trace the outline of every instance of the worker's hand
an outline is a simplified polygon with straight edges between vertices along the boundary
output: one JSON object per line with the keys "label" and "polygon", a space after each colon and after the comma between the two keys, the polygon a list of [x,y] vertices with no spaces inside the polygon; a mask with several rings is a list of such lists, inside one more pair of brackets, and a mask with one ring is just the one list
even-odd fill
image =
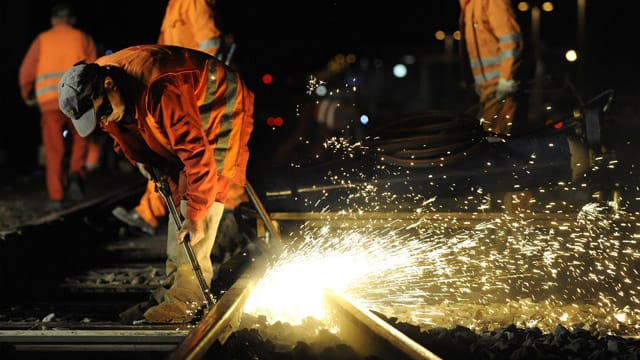
{"label": "worker's hand", "polygon": [[35,92],[35,90],[33,90],[29,92],[26,98],[23,98],[24,103],[29,107],[34,107],[38,105],[37,102]]}
{"label": "worker's hand", "polygon": [[149,180],[153,180],[153,178],[151,174],[151,169],[146,166],[145,164],[137,162],[136,165],[139,171],[145,178]]}
{"label": "worker's hand", "polygon": [[182,225],[182,227],[178,235],[178,242],[181,243],[184,241],[186,235],[189,235],[191,245],[195,245],[205,237],[205,224],[204,220],[197,220],[185,219]]}
{"label": "worker's hand", "polygon": [[500,78],[497,85],[496,90],[496,96],[498,99],[502,99],[507,96],[511,94],[517,92],[519,83],[512,79],[511,80],[507,80],[503,78]]}
{"label": "worker's hand", "polygon": [[24,103],[29,107],[33,107],[37,106],[37,102],[35,97],[29,97],[31,98],[24,99]]}

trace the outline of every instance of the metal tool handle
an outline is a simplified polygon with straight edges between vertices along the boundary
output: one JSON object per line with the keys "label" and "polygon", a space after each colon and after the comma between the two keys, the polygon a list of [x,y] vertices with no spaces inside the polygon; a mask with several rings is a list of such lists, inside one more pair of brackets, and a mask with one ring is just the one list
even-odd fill
{"label": "metal tool handle", "polygon": [[235,42],[231,44],[231,45],[226,58],[224,62],[225,62],[226,65],[230,65],[232,57],[234,54],[236,47],[236,46]]}
{"label": "metal tool handle", "polygon": [[281,233],[280,232],[269,215],[266,209],[253,188],[248,181],[245,186],[245,189],[247,192],[251,201],[258,212],[269,232],[273,238],[272,244],[276,252],[278,253],[282,252],[283,246]]}
{"label": "metal tool handle", "polygon": [[[155,189],[163,198],[172,218],[175,223],[179,232],[181,229],[183,220],[176,208],[171,195],[171,191],[167,180],[156,168],[152,168],[153,178],[155,185]],[[205,280],[200,267],[196,256],[190,243],[190,238],[189,234],[186,234],[182,243],[188,258],[194,272],[208,309],[209,309],[216,303]]]}

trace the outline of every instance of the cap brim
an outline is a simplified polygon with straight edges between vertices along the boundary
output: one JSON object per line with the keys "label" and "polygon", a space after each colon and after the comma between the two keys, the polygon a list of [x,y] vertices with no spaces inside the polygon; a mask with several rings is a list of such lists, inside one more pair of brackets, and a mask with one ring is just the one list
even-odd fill
{"label": "cap brim", "polygon": [[83,113],[78,119],[72,119],[72,122],[76,130],[81,137],[85,137],[92,133],[96,126],[96,120],[95,113],[93,107]]}

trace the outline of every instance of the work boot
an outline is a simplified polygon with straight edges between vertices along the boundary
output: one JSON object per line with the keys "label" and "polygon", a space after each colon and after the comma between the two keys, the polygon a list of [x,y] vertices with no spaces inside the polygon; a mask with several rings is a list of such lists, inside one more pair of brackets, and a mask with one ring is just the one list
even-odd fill
{"label": "work boot", "polygon": [[163,302],[148,309],[144,314],[145,320],[152,323],[189,323],[198,317],[201,313],[204,303],[201,295],[194,291],[190,291],[183,288],[173,288],[165,293]]}
{"label": "work boot", "polygon": [[140,229],[144,232],[151,235],[155,235],[156,229],[146,222],[135,209],[128,211],[124,208],[119,206],[112,210],[112,214],[121,221],[131,226],[136,227]]}
{"label": "work boot", "polygon": [[70,175],[69,181],[68,192],[69,198],[73,201],[85,201],[86,199],[84,187],[84,181],[79,173],[74,173]]}
{"label": "work boot", "polygon": [[144,314],[147,310],[154,306],[158,305],[158,303],[153,296],[150,296],[148,300],[139,303],[127,309],[119,314],[119,318],[122,323],[127,324],[131,324],[137,321],[145,319]]}
{"label": "work boot", "polygon": [[[206,303],[192,264],[183,247],[178,241],[178,224],[170,221],[168,225],[167,248],[167,259],[165,265],[166,278],[172,280],[170,288],[164,292],[164,296],[160,304],[147,310],[144,315],[147,321],[153,323],[186,323],[191,322],[199,316],[202,308]],[[206,284],[210,284],[213,274],[213,266],[210,257],[218,225],[224,209],[224,205],[216,201],[209,210],[205,219],[205,238],[193,246],[193,252],[200,268],[201,274]],[[187,201],[182,200],[180,204],[182,211],[186,212]]]}
{"label": "work boot", "polygon": [[49,199],[44,205],[44,210],[47,212],[59,211],[62,210],[62,201],[58,200]]}

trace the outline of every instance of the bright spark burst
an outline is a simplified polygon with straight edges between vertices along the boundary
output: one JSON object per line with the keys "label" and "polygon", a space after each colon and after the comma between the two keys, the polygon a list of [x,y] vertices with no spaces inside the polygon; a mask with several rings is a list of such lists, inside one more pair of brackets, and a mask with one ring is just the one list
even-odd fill
{"label": "bright spark burst", "polygon": [[318,86],[326,84],[327,83],[319,79],[312,75],[311,74],[308,78],[306,88],[306,93],[309,95],[313,94]]}
{"label": "bright spark burst", "polygon": [[[624,223],[611,216],[609,208],[591,202],[578,210],[575,220],[537,223],[526,213],[497,213],[494,219],[479,222],[473,216],[486,211],[490,200],[481,188],[474,192],[481,198],[476,204],[471,196],[461,201],[462,206],[472,210],[465,219],[455,215],[425,216],[436,212],[434,201],[415,194],[399,195],[386,189],[388,185],[357,174],[346,181],[344,174],[351,169],[340,169],[326,175],[335,184],[340,184],[351,190],[342,200],[343,210],[320,226],[312,221],[290,231],[287,250],[268,271],[248,300],[244,310],[250,313],[266,314],[269,319],[299,323],[309,315],[323,320],[322,293],[325,288],[332,288],[377,311],[426,327],[462,325],[476,330],[490,330],[511,325],[526,327],[536,326],[548,333],[559,323],[571,329],[582,328],[604,334],[640,336],[640,308],[638,264],[640,260],[640,237],[634,234],[635,224]],[[386,218],[368,218],[358,221],[358,216],[388,208],[391,203],[396,209]],[[559,201],[541,205],[545,214],[551,214],[553,209],[571,205]],[[357,146],[351,147],[335,141],[345,153],[360,151]],[[563,183],[558,185],[567,192],[576,191],[575,185]],[[380,164],[377,173],[390,173],[390,168]],[[415,215],[409,219],[395,216],[408,211]],[[318,208],[323,210],[325,205],[318,201]],[[367,204],[367,209],[360,208],[357,204]]]}
{"label": "bright spark burst", "polygon": [[[244,308],[248,313],[267,314],[271,321],[281,320],[298,325],[308,316],[326,319],[321,297],[325,287],[338,290],[370,308],[421,325],[462,325],[479,330],[511,325],[548,327],[548,331],[561,322],[569,327],[597,316],[626,320],[625,331],[640,331],[638,308],[637,287],[637,273],[633,266],[640,258],[636,239],[618,239],[609,232],[602,238],[603,230],[589,234],[583,227],[570,230],[544,229],[528,224],[523,220],[503,216],[492,221],[481,223],[470,229],[453,229],[449,226],[434,227],[423,221],[390,229],[391,219],[372,221],[367,228],[356,228],[303,225],[299,230],[305,237],[293,240],[287,250],[259,283]],[[491,312],[494,303],[509,308],[510,314]],[[574,303],[591,305],[597,312],[571,308]],[[475,311],[461,310],[462,303]]]}
{"label": "bright spark burst", "polygon": [[329,232],[331,228],[325,227],[308,234],[299,248],[289,248],[281,257],[280,261],[267,271],[266,275],[253,292],[245,307],[245,311],[252,312],[265,311],[280,320],[286,319],[289,323],[300,323],[309,315],[323,320],[322,292],[327,288],[343,291],[380,276],[384,273],[391,272],[400,267],[411,266],[415,261],[411,256],[411,250],[384,239],[378,239],[374,242],[356,231],[343,233],[341,237],[333,237]]}

